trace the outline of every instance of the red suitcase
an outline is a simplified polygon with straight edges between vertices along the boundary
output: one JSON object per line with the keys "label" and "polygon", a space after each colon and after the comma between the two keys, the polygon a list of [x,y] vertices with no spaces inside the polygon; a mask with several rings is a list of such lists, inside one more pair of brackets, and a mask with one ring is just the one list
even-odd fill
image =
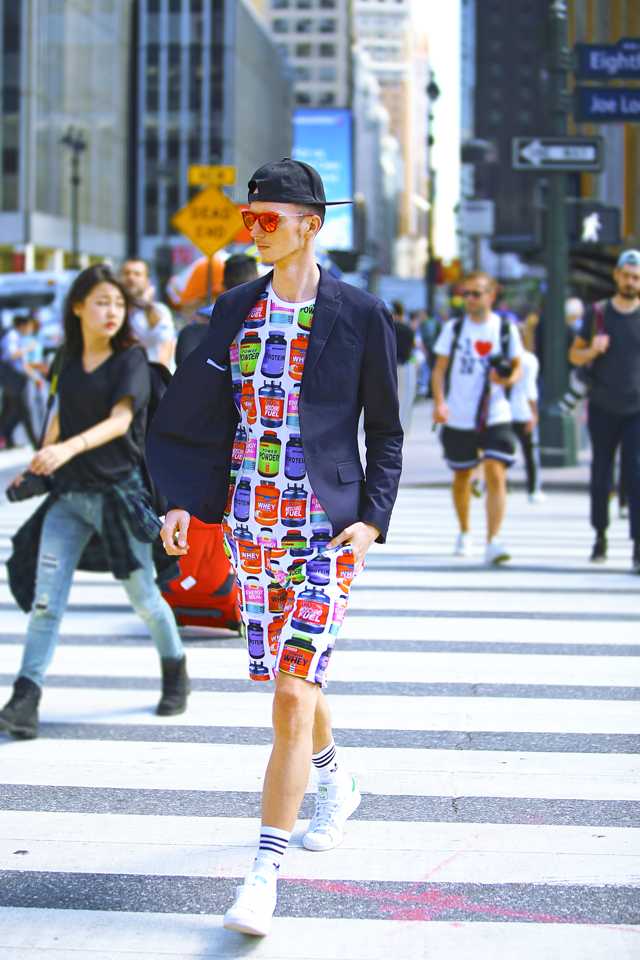
{"label": "red suitcase", "polygon": [[221,627],[236,631],[240,631],[241,619],[237,599],[237,585],[234,571],[224,550],[222,527],[218,524],[206,524],[192,517],[188,533],[189,550],[186,556],[180,558],[181,576],[168,584],[168,589],[161,594],[171,606],[179,626]]}

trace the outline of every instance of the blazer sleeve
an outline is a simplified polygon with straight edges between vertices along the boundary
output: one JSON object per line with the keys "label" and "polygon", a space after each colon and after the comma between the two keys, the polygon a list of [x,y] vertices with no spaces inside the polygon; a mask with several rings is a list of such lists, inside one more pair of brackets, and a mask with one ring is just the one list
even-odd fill
{"label": "blazer sleeve", "polygon": [[391,514],[397,495],[402,466],[403,431],[400,423],[397,378],[396,340],[392,317],[382,301],[377,301],[369,318],[367,337],[360,378],[360,396],[364,409],[364,422],[366,445],[366,476],[364,490],[364,507],[361,519],[377,528],[381,532],[376,542],[385,542]]}

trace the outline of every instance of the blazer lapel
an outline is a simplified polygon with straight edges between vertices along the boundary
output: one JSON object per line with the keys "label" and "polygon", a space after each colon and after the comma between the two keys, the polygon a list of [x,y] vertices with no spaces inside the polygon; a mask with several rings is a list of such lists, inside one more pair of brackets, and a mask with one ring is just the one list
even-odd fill
{"label": "blazer lapel", "polygon": [[310,377],[317,363],[335,322],[342,304],[338,283],[321,267],[321,274],[311,327],[310,338],[305,359],[301,383],[301,393],[306,382]]}

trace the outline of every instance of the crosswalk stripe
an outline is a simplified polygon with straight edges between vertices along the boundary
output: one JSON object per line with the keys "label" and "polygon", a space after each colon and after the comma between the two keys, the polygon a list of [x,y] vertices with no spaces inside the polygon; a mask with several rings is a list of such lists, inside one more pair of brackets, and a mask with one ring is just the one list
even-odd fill
{"label": "crosswalk stripe", "polygon": [[[345,747],[340,750],[346,766],[357,776],[360,789],[370,793],[433,796],[492,796],[639,800],[640,756],[554,753],[466,752],[451,750],[418,750]],[[0,783],[57,784],[75,786],[130,787],[133,783],[145,788],[205,790],[260,790],[270,750],[269,745],[177,743],[41,740],[34,743],[18,741],[4,745]],[[312,774],[309,787],[315,790],[315,779]]]}

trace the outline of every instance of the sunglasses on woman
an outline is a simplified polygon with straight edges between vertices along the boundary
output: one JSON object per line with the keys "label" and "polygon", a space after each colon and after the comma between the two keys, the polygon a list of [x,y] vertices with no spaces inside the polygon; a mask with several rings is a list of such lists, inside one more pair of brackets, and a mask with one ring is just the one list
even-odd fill
{"label": "sunglasses on woman", "polygon": [[301,214],[287,215],[270,212],[255,214],[250,211],[242,211],[242,216],[245,227],[250,231],[257,221],[265,233],[272,233],[276,230],[279,218],[292,218],[310,216],[310,214]]}

